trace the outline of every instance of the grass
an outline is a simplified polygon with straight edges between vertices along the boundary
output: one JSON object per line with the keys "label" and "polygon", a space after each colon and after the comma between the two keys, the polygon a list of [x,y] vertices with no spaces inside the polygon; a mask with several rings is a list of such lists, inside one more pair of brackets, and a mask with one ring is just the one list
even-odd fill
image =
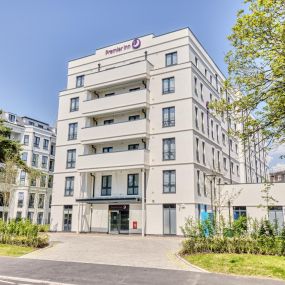
{"label": "grass", "polygon": [[31,247],[27,247],[12,245],[4,244],[0,244],[0,256],[11,256],[16,257],[21,256],[25,254],[29,253],[35,250],[35,249]]}
{"label": "grass", "polygon": [[285,280],[285,256],[265,256],[261,255],[241,254],[196,254],[194,255],[185,256],[184,258],[191,263],[209,271],[214,272],[239,275],[254,276],[276,278]]}

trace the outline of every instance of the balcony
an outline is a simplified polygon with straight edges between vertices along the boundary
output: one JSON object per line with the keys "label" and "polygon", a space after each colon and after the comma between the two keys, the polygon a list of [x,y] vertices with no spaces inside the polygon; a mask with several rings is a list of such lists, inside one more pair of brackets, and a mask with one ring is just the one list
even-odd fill
{"label": "balcony", "polygon": [[78,157],[78,170],[82,172],[99,171],[113,170],[126,169],[130,169],[143,168],[148,167],[149,163],[149,151],[144,149],[139,150],[121,151],[117,152],[103,153],[98,154],[82,155]]}
{"label": "balcony", "polygon": [[141,119],[139,120],[122,122],[113,124],[84,128],[81,130],[81,134],[82,140],[80,141],[84,144],[97,143],[114,141],[118,140],[139,138],[148,136],[149,130],[149,120],[145,119]]}
{"label": "balcony", "polygon": [[83,115],[99,115],[121,111],[125,111],[137,108],[146,108],[149,101],[148,91],[145,89],[140,90],[126,93],[103,98],[84,101],[82,104],[82,111]]}
{"label": "balcony", "polygon": [[93,73],[85,77],[85,87],[103,88],[105,87],[128,82],[134,80],[145,79],[149,77],[149,73],[152,67],[152,66],[149,62],[144,60],[145,61],[139,61],[119,66],[112,67],[103,69],[99,72]]}

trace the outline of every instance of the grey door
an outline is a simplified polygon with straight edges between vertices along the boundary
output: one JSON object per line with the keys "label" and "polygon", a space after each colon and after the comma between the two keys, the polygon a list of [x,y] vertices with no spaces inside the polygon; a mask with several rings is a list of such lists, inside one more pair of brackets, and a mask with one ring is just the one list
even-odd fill
{"label": "grey door", "polygon": [[163,234],[168,235],[176,235],[176,205],[174,204],[165,204],[163,207]]}

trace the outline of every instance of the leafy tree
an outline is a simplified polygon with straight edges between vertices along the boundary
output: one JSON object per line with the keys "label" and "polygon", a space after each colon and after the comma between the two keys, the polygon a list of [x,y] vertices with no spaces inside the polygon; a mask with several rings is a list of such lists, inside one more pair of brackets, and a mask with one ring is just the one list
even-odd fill
{"label": "leafy tree", "polygon": [[253,139],[257,134],[261,134],[263,140],[269,144],[272,142],[279,143],[285,142],[285,0],[243,0],[247,7],[247,13],[243,10],[238,12],[236,22],[232,30],[232,34],[228,37],[232,46],[232,50],[227,54],[225,59],[228,66],[229,77],[224,84],[224,92],[234,93],[237,99],[232,102],[228,102],[228,98],[224,98],[215,103],[210,104],[210,107],[214,109],[219,113],[226,112],[238,122],[243,125],[243,129],[235,132],[236,136],[244,140]]}

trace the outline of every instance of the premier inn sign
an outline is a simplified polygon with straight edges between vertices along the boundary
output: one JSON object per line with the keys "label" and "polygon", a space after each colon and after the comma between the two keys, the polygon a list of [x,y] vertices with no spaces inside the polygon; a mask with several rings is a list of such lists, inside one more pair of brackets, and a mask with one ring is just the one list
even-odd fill
{"label": "premier inn sign", "polygon": [[136,38],[129,44],[126,44],[115,47],[117,48],[110,49],[106,49],[105,54],[106,55],[114,55],[122,52],[125,51],[133,49],[137,49],[140,48],[141,44],[141,43],[140,39]]}

